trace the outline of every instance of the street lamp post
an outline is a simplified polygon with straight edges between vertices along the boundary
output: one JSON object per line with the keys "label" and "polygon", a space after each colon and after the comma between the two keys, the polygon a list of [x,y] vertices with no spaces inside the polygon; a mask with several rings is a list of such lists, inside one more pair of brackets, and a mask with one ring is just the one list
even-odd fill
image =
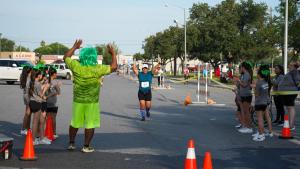
{"label": "street lamp post", "polygon": [[287,73],[287,68],[288,52],[288,0],[286,0],[285,9],[285,28],[284,43],[284,73]]}
{"label": "street lamp post", "polygon": [[184,12],[184,33],[185,31],[184,36],[184,44],[185,42],[184,53],[185,53],[184,56],[184,68],[186,68],[187,64],[186,60],[187,54],[187,31],[186,16],[186,10],[187,9],[183,8]]}
{"label": "street lamp post", "polygon": [[[186,8],[181,7],[174,5],[172,6],[182,9],[184,13],[184,68],[186,68],[187,64],[187,31],[186,16]],[[165,3],[165,7],[168,7],[167,3],[166,5]],[[178,24],[176,20],[174,21]]]}

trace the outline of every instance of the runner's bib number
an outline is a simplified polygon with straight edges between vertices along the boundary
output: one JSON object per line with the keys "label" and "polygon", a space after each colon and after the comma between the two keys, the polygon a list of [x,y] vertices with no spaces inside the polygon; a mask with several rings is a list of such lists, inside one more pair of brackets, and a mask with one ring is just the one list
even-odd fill
{"label": "runner's bib number", "polygon": [[142,88],[146,88],[150,87],[149,82],[141,82],[141,86]]}

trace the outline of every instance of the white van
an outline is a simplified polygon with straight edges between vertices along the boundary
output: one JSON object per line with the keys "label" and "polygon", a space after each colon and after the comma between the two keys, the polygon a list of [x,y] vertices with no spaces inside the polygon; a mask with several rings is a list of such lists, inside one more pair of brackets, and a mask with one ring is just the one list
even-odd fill
{"label": "white van", "polygon": [[24,65],[33,66],[33,65],[30,61],[26,60],[12,59],[0,59],[0,81],[6,81],[7,84],[14,84],[14,83],[19,81],[22,70]]}
{"label": "white van", "polygon": [[65,63],[54,63],[52,64],[48,64],[45,66],[54,66],[57,70],[57,76],[63,78],[68,79],[66,80],[71,80],[73,75],[71,70],[69,69],[68,68]]}

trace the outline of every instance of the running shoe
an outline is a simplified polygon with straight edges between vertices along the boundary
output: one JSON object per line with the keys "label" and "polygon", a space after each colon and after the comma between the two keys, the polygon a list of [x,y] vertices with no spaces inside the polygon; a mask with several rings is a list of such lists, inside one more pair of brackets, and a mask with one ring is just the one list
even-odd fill
{"label": "running shoe", "polygon": [[87,147],[84,146],[81,151],[85,153],[90,153],[95,151],[94,148],[90,147],[91,146]]}
{"label": "running shoe", "polygon": [[67,149],[67,150],[71,150],[70,151],[77,149],[76,148],[74,143],[70,143]]}
{"label": "running shoe", "polygon": [[254,141],[260,142],[265,140],[265,135],[263,134],[259,135],[258,136],[253,138],[253,142]]}
{"label": "running shoe", "polygon": [[251,128],[242,128],[238,130],[239,132],[245,134],[249,133],[253,133],[253,129]]}
{"label": "running shoe", "polygon": [[265,136],[273,137],[274,135],[274,133],[272,132],[265,132]]}
{"label": "running shoe", "polygon": [[239,124],[234,127],[236,128],[241,128],[242,126],[242,124]]}
{"label": "running shoe", "polygon": [[54,136],[54,139],[57,139],[59,137],[56,133]]}
{"label": "running shoe", "polygon": [[145,117],[143,117],[142,116],[141,121],[145,121]]}
{"label": "running shoe", "polygon": [[50,145],[51,143],[51,141],[45,137],[39,141],[39,145],[40,144]]}
{"label": "running shoe", "polygon": [[257,137],[259,134],[259,132],[255,132],[257,133],[252,134],[252,137]]}
{"label": "running shoe", "polygon": [[23,129],[25,130],[21,130],[20,134],[23,135],[27,135],[27,129]]}
{"label": "running shoe", "polygon": [[40,144],[39,138],[35,138],[34,142],[33,140],[33,145],[35,146]]}
{"label": "running shoe", "polygon": [[277,126],[281,126],[281,128],[284,124],[284,122],[283,121],[279,121],[277,124]]}
{"label": "running shoe", "polygon": [[295,125],[294,127],[291,127],[290,130],[292,131],[296,130],[296,129]]}

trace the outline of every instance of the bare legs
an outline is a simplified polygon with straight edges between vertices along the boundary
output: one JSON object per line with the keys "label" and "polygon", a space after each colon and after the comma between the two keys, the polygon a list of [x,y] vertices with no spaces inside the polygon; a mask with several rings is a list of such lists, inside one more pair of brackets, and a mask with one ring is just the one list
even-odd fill
{"label": "bare legs", "polygon": [[[85,146],[89,146],[92,139],[94,135],[94,131],[95,129],[93,128],[91,129],[85,129],[85,137],[84,144]],[[71,126],[69,128],[69,142],[73,144],[75,143],[75,139],[78,131],[78,128],[75,128]]]}
{"label": "bare legs", "polygon": [[29,105],[26,105],[25,110],[25,112],[23,120],[23,124],[22,128],[23,130],[27,129],[27,131],[30,127],[31,118],[31,114]]}
{"label": "bare legs", "polygon": [[295,107],[293,106],[287,106],[287,109],[289,113],[289,123],[291,128],[293,128],[295,125],[295,114],[296,116]]}

